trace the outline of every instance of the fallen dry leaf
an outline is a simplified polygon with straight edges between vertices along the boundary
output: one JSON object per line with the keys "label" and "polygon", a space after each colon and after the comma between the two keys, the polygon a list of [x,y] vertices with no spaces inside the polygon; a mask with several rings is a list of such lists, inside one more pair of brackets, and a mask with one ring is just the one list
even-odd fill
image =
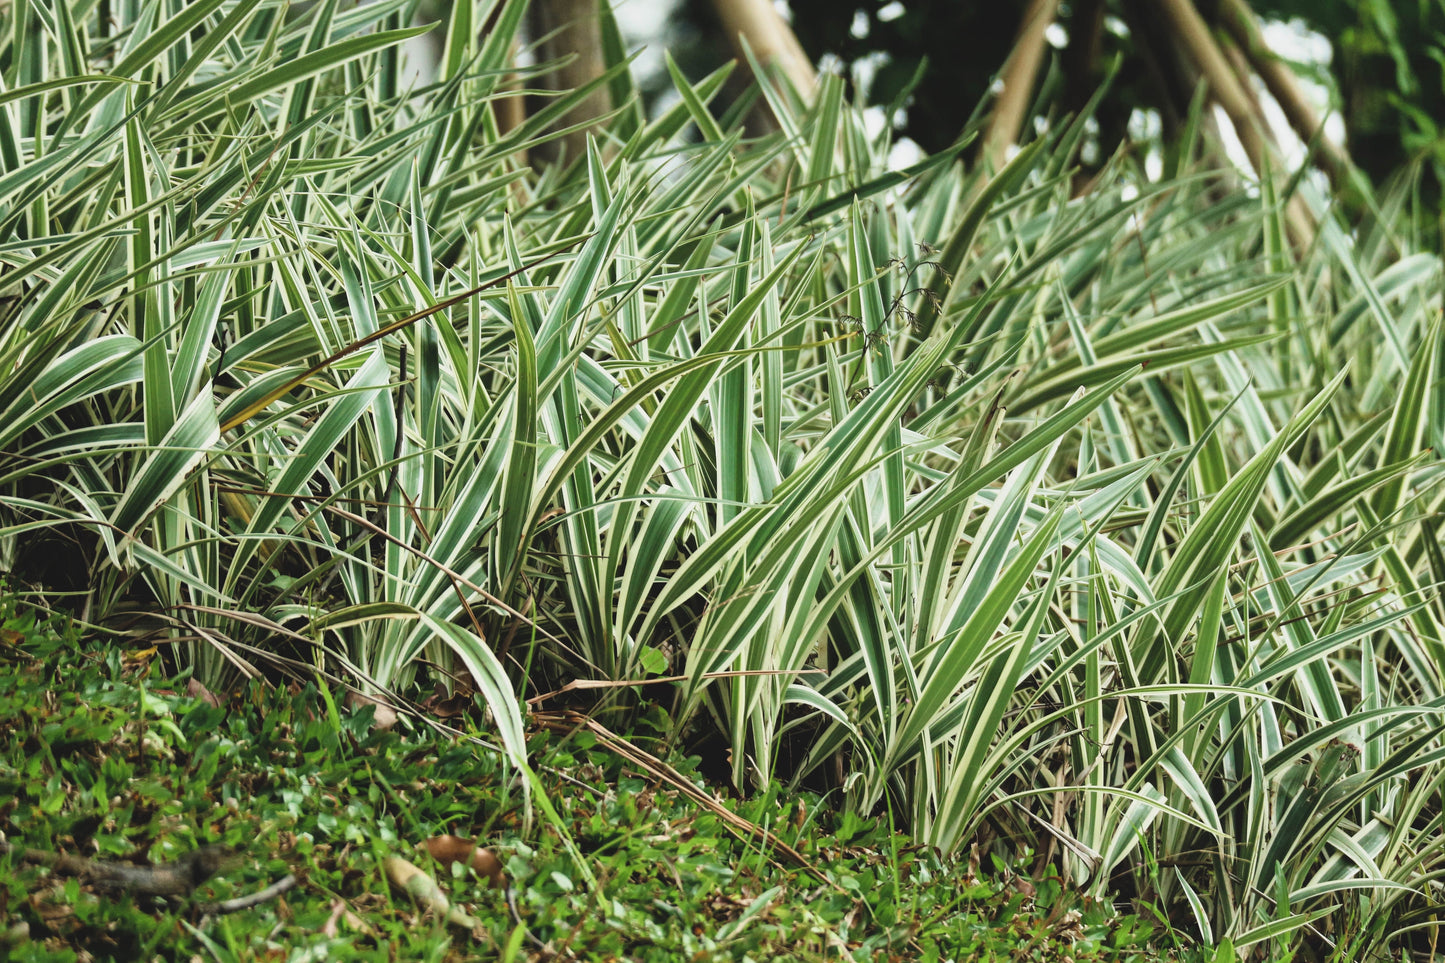
{"label": "fallen dry leaf", "polygon": [[374,711],[372,728],[379,731],[390,731],[396,724],[398,717],[394,708],[379,698],[352,691],[347,696],[346,703],[353,711],[368,705],[374,706]]}
{"label": "fallen dry leaf", "polygon": [[339,899],[333,899],[331,903],[331,914],[323,925],[320,932],[322,936],[329,939],[335,938],[339,932],[338,924],[346,909],[344,902]]}
{"label": "fallen dry leaf", "polygon": [[421,707],[434,716],[441,719],[461,717],[473,711],[477,706],[472,694],[460,689],[449,695],[441,684],[437,684],[432,695],[422,701]]}
{"label": "fallen dry leaf", "polygon": [[468,866],[480,876],[488,879],[493,888],[506,888],[506,879],[500,860],[489,849],[478,846],[470,840],[452,835],[443,835],[424,840],[419,846],[427,851],[433,859],[443,866],[459,863]]}
{"label": "fallen dry leaf", "polygon": [[219,698],[192,676],[187,683],[186,692],[189,697],[199,699],[205,702],[213,708],[221,708],[221,703]]}
{"label": "fallen dry leaf", "polygon": [[1071,943],[1081,941],[1086,934],[1082,923],[1083,915],[1078,909],[1072,909],[1067,911],[1055,926],[1055,934],[1059,939]]}
{"label": "fallen dry leaf", "polygon": [[151,646],[144,649],[130,651],[123,656],[123,663],[129,668],[136,668],[148,665],[157,653],[157,646]]}
{"label": "fallen dry leaf", "polygon": [[431,910],[451,924],[471,929],[480,927],[482,923],[458,907],[452,906],[435,880],[425,872],[408,861],[399,857],[392,856],[382,859],[382,866],[389,881],[398,889],[406,893],[422,908]]}

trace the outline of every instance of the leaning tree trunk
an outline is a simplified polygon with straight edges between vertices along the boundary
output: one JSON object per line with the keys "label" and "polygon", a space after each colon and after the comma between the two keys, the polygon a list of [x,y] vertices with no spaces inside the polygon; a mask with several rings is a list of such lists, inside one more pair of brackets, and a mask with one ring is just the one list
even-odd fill
{"label": "leaning tree trunk", "polygon": [[[528,11],[528,26],[534,39],[539,62],[567,60],[539,79],[538,85],[544,89],[566,92],[583,86],[606,72],[597,4],[608,0],[533,0]],[[554,130],[586,124],[560,138],[538,146],[534,153],[544,162],[570,162],[585,154],[587,135],[601,130],[597,124],[587,124],[604,116],[611,109],[608,93],[605,84],[594,90],[583,102],[558,121]]]}
{"label": "leaning tree trunk", "polygon": [[[1099,97],[1095,102],[1095,96],[1106,79],[1103,56],[1105,24],[1110,9],[1107,0],[1072,0],[1067,43],[1058,57],[1062,78],[1061,105],[1070,117],[1077,117],[1092,105],[1093,117],[1098,126],[1097,140],[1100,147],[1097,157],[1087,161],[1081,156],[1073,178],[1075,194],[1086,193],[1117,147],[1127,139],[1132,109],[1119,98]],[[1155,65],[1147,64],[1145,69],[1155,69]]]}
{"label": "leaning tree trunk", "polygon": [[712,0],[716,14],[739,62],[747,66],[744,43],[760,65],[785,77],[806,103],[812,100],[817,79],[815,69],[789,25],[777,11],[770,0]]}
{"label": "leaning tree trunk", "polygon": [[[1257,176],[1272,177],[1280,175],[1284,169],[1277,144],[1259,104],[1248,87],[1249,79],[1236,68],[1191,0],[1153,0],[1134,6],[1136,13],[1153,20],[1155,27],[1164,31],[1176,41],[1202,77],[1211,97],[1227,116]],[[1295,194],[1286,201],[1285,219],[1288,232],[1297,249],[1309,248],[1316,232],[1314,218],[1299,196]]]}
{"label": "leaning tree trunk", "polygon": [[1269,92],[1279,104],[1293,130],[1303,143],[1315,145],[1314,159],[1329,178],[1336,191],[1344,191],[1349,186],[1351,162],[1344,150],[1323,133],[1321,119],[1304,94],[1292,70],[1268,48],[1255,16],[1244,0],[1224,0],[1220,4],[1221,21]]}
{"label": "leaning tree trunk", "polygon": [[1099,67],[1107,6],[1106,0],[1075,0],[1072,7],[1068,42],[1060,58],[1065,82],[1064,107],[1072,114],[1076,114],[1083,109],[1102,79]]}
{"label": "leaning tree trunk", "polygon": [[[1322,136],[1320,121],[1288,69],[1268,50],[1247,0],[1211,0],[1207,8],[1214,19],[1207,21],[1194,0],[1125,0],[1121,5],[1138,53],[1155,79],[1153,92],[1167,131],[1179,131],[1200,85],[1229,120],[1257,177],[1279,177],[1286,171],[1276,131],[1268,121],[1255,90],[1257,80],[1280,103],[1292,127],[1305,142],[1315,145],[1314,159],[1339,189],[1349,181],[1352,167],[1345,152]],[[1022,16],[1015,40],[998,78],[1003,86],[990,116],[979,155],[985,168],[1001,169],[1010,148],[1020,140],[1048,49],[1046,32],[1059,14],[1060,0],[1015,0]],[[1074,0],[1070,43],[1060,59],[1069,89],[1063,93],[1066,109],[1080,110],[1093,90],[1092,75],[1106,6],[1103,0]],[[1285,200],[1286,229],[1298,249],[1311,245],[1317,225],[1308,207],[1296,193]]]}
{"label": "leaning tree trunk", "polygon": [[1000,77],[1003,88],[995,104],[983,141],[983,160],[994,170],[1000,169],[1006,161],[1008,149],[1016,144],[1022,131],[1047,46],[1047,31],[1057,15],[1060,0],[1029,0],[1012,49]]}

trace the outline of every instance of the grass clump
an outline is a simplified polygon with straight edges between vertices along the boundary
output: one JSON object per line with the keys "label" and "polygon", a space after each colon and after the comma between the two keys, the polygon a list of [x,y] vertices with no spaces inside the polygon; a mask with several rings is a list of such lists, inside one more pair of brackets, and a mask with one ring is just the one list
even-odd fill
{"label": "grass clump", "polygon": [[[760,94],[782,130],[754,141],[711,107],[728,74],[675,82],[680,99],[659,118],[642,118],[619,43],[606,44],[617,114],[573,164],[534,171],[517,159],[589,92],[576,90],[504,133],[493,110],[525,10],[523,0],[453,5],[437,82],[413,88],[400,57],[413,5],[145,0],[58,14],[30,3],[5,7],[0,62],[19,70],[0,106],[0,554],[27,600],[69,612],[96,637],[152,646],[209,692],[316,683],[323,702],[285,732],[319,769],[347,738],[333,691],[398,706],[433,692],[483,704],[517,804],[554,829],[564,824],[538,771],[537,729],[571,717],[657,738],[675,755],[701,754],[739,795],[815,791],[842,820],[892,819],[922,844],[1015,865],[1025,839],[1074,894],[1127,897],[1224,953],[1392,954],[1425,939],[1440,902],[1445,613],[1433,588],[1445,578],[1435,519],[1442,503],[1440,261],[1391,229],[1404,198],[1380,198],[1380,218],[1356,230],[1316,203],[1312,238],[1285,230],[1286,190],[1309,192],[1307,178],[1240,189],[1198,167],[1200,118],[1187,125],[1162,182],[1121,154],[1079,195],[1072,175],[1088,118],[1049,125],[999,172],[967,164],[964,143],[901,172],[831,77],[810,104],[766,82]],[[156,755],[172,723],[162,700],[139,699],[50,729],[110,725]]]}

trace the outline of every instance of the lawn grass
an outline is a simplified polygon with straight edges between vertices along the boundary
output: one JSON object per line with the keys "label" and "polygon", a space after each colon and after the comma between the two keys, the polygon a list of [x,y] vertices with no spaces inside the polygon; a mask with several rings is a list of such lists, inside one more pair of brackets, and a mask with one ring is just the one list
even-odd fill
{"label": "lawn grass", "polygon": [[[721,807],[775,833],[807,860],[819,876],[725,826],[720,817],[599,746],[590,733],[531,732],[529,749],[557,822],[526,810],[516,774],[486,745],[417,724],[380,729],[368,704],[356,709],[316,686],[252,685],[215,705],[165,673],[159,653],[95,644],[53,622],[41,622],[6,601],[0,638],[0,829],[11,846],[110,860],[170,861],[202,845],[228,845],[236,855],[188,901],[167,902],[111,891],[22,862],[16,851],[0,857],[0,913],[11,960],[543,959],[634,960],[887,959],[1134,960],[1174,958],[1177,935],[1063,887],[1055,875],[1029,880],[1006,865],[947,861],[889,828],[889,820],[834,816],[817,796],[769,791],[744,800],[717,795]],[[397,855],[433,873],[452,903],[467,908],[477,926],[451,926],[389,885],[381,861]],[[501,859],[509,888],[497,889],[459,865],[441,870],[415,847],[440,833],[476,839]],[[298,884],[275,899],[232,914],[205,914],[202,904],[257,892],[291,873]],[[670,759],[674,770],[710,794],[695,757]],[[469,706],[449,720],[467,728],[480,720]]]}

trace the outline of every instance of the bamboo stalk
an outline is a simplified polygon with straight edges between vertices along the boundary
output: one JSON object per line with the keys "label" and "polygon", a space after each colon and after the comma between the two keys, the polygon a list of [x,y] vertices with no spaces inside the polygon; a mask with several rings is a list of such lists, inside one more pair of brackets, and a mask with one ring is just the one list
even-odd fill
{"label": "bamboo stalk", "polygon": [[[1179,41],[1161,20],[1151,0],[1123,0],[1121,11],[1151,80],[1166,137],[1175,136],[1185,123],[1188,105],[1201,80],[1198,69],[1188,57],[1182,54]],[[1206,115],[1204,123],[1212,125],[1213,115]]]}
{"label": "bamboo stalk", "polygon": [[[1157,0],[1157,10],[1169,23],[1173,32],[1202,73],[1212,94],[1229,119],[1257,176],[1264,177],[1266,172],[1282,170],[1277,151],[1272,144],[1266,122],[1241,78],[1234,69],[1191,0]],[[1315,233],[1313,219],[1301,200],[1296,195],[1287,202],[1286,219],[1291,239],[1298,248],[1305,248],[1312,244]]]}
{"label": "bamboo stalk", "polygon": [[1003,87],[994,108],[983,142],[983,160],[994,170],[1001,169],[1006,162],[1008,149],[1018,142],[1044,55],[1048,28],[1057,16],[1059,0],[1029,0],[1011,51],[1000,75]]}
{"label": "bamboo stalk", "polygon": [[[1205,81],[1180,40],[1158,17],[1152,0],[1125,0],[1123,10],[1130,32],[1141,39],[1140,48],[1147,68],[1157,86],[1157,104],[1167,138],[1182,136],[1191,108],[1191,102]],[[1235,167],[1224,153],[1222,132],[1214,110],[1203,110],[1199,118],[1200,129],[1204,134],[1199,147],[1206,162],[1220,172],[1207,189],[1208,195],[1216,202],[1223,202],[1229,193],[1239,187]]]}
{"label": "bamboo stalk", "polygon": [[1271,95],[1280,105],[1291,127],[1303,143],[1316,145],[1314,159],[1329,178],[1332,185],[1338,190],[1347,185],[1351,163],[1344,149],[1322,133],[1322,121],[1305,95],[1292,71],[1271,51],[1264,39],[1255,16],[1244,0],[1220,0],[1220,21],[1238,46]]}
{"label": "bamboo stalk", "polygon": [[805,100],[810,102],[817,82],[816,71],[790,27],[768,0],[713,0],[713,6],[739,61],[746,62],[742,45],[743,38],[761,64],[781,72]]}
{"label": "bamboo stalk", "polygon": [[1243,86],[1191,0],[1157,0],[1157,7],[1203,75],[1214,98],[1228,116],[1255,171],[1263,171],[1268,145],[1259,119]]}
{"label": "bamboo stalk", "polygon": [[[513,72],[506,75],[498,86],[499,93],[493,104],[494,112],[500,134],[505,135],[520,126],[526,121],[526,113],[520,73]],[[508,58],[509,62],[514,64],[520,47],[515,40],[511,46]],[[525,150],[518,154],[525,164]]]}
{"label": "bamboo stalk", "polygon": [[[1250,83],[1250,78],[1253,71],[1250,63],[1238,46],[1225,37],[1216,37],[1216,42],[1239,83],[1240,88],[1248,104],[1250,116],[1260,119],[1261,125],[1265,116],[1262,102]],[[1267,130],[1266,136],[1272,149],[1278,149],[1278,143],[1272,132]]]}
{"label": "bamboo stalk", "polygon": [[[1242,51],[1227,38],[1222,38],[1220,43],[1221,49],[1236,74],[1252,108],[1253,115],[1258,118],[1261,126],[1265,125],[1263,106],[1258,96],[1248,82],[1252,72],[1250,63]],[[1315,222],[1301,198],[1296,195],[1287,199],[1285,211],[1286,226],[1298,246],[1305,246],[1313,240],[1315,229]],[[1284,170],[1283,161],[1276,164],[1273,158],[1283,155],[1273,131],[1266,128],[1265,132],[1271,155],[1271,170]]]}
{"label": "bamboo stalk", "polygon": [[[605,70],[596,0],[538,0],[528,9],[529,21],[534,37],[538,39],[538,56],[541,61],[568,60],[540,79],[542,86],[555,91],[574,90],[601,76]],[[545,161],[556,162],[565,157],[568,163],[584,156],[589,129],[578,129],[557,140],[538,145],[536,151]],[[565,117],[558,120],[557,126],[566,126],[604,116],[611,109],[609,96],[605,86],[595,90]]]}

